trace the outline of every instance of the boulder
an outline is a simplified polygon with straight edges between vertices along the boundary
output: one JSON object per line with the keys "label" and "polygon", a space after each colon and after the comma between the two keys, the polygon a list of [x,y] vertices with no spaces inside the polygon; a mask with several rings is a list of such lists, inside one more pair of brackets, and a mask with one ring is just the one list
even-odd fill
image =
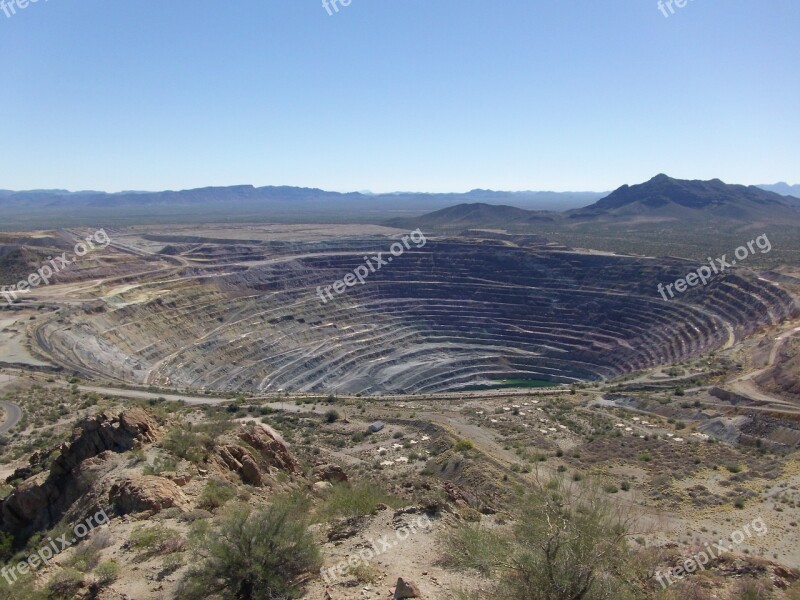
{"label": "boulder", "polygon": [[260,486],[263,479],[261,469],[253,456],[244,448],[233,444],[229,444],[218,448],[216,452],[219,459],[217,462],[229,470],[235,472],[241,479],[245,483],[256,486]]}
{"label": "boulder", "polygon": [[143,476],[123,480],[114,484],[109,493],[109,501],[120,514],[149,512],[152,516],[167,508],[175,507],[185,512],[189,510],[190,504],[180,488],[173,482],[165,478],[154,476]]}
{"label": "boulder", "polygon": [[244,430],[239,436],[242,441],[256,450],[259,454],[259,462],[264,461],[269,468],[275,468],[288,473],[301,473],[300,467],[289,451],[288,447],[274,436],[266,429],[258,425],[255,425]]}
{"label": "boulder", "polygon": [[348,477],[344,471],[339,465],[331,464],[326,464],[324,465],[319,465],[313,469],[313,476],[316,481],[324,481],[332,483],[344,482],[348,482]]}
{"label": "boulder", "polygon": [[412,598],[419,598],[421,594],[417,585],[413,582],[402,578],[398,578],[393,598],[395,600],[400,600]]}

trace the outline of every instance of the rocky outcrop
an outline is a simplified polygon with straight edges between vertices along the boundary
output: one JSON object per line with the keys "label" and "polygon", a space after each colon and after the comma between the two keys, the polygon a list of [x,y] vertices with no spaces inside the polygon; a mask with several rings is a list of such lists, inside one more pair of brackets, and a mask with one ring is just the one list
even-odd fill
{"label": "rocky outcrop", "polygon": [[445,481],[444,484],[444,490],[448,500],[458,507],[467,507],[478,508],[481,503],[475,494],[471,493],[460,486],[449,481]]}
{"label": "rocky outcrop", "polygon": [[238,433],[235,438],[230,438],[227,443],[223,443],[216,448],[209,461],[223,471],[229,471],[237,474],[244,483],[255,486],[261,486],[274,469],[280,471],[291,474],[298,474],[302,471],[285,444],[277,439],[271,432],[259,425],[249,426]]}
{"label": "rocky outcrop", "polygon": [[228,469],[239,474],[243,482],[255,486],[260,486],[262,483],[262,477],[261,472],[253,456],[240,446],[232,445],[226,445],[217,449],[217,455],[219,459],[224,465]]}
{"label": "rocky outcrop", "polygon": [[129,478],[115,483],[109,493],[109,501],[118,513],[123,514],[148,512],[152,515],[165,509],[175,507],[187,512],[191,506],[179,487],[173,482],[165,478],[154,476],[141,476],[143,477]]}
{"label": "rocky outcrop", "polygon": [[287,446],[265,428],[257,425],[244,430],[239,436],[242,441],[258,451],[262,460],[265,461],[268,467],[291,473],[300,473],[301,470],[298,464],[289,451]]}
{"label": "rocky outcrop", "polygon": [[83,461],[107,451],[118,453],[128,451],[144,443],[153,442],[157,440],[157,427],[147,412],[140,408],[131,408],[117,416],[104,412],[92,418],[85,419],[75,428],[71,442],[63,443],[59,450],[60,454],[53,462],[51,469],[52,475],[67,475]]}
{"label": "rocky outcrop", "polygon": [[[72,438],[57,449],[58,455],[51,460],[49,472],[40,473],[27,479],[17,486],[0,505],[0,529],[24,537],[36,531],[53,526],[78,499],[89,500],[92,483],[107,466],[112,456],[158,439],[158,428],[152,417],[142,408],[133,408],[116,415],[105,412],[79,422],[73,432]],[[55,453],[51,452],[38,457],[39,465]],[[17,478],[19,472],[11,476]]]}
{"label": "rocky outcrop", "polygon": [[333,483],[346,482],[348,481],[348,477],[344,471],[339,465],[331,464],[327,464],[323,465],[319,465],[313,469],[313,478],[318,481]]}

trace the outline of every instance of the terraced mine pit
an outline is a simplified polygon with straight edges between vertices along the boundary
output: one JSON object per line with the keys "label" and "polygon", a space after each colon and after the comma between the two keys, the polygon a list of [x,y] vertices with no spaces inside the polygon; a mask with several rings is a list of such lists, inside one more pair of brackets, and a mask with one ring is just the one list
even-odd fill
{"label": "terraced mine pit", "polygon": [[78,371],[133,383],[220,390],[365,393],[416,393],[455,390],[513,380],[561,383],[606,379],[729,346],[751,333],[798,313],[794,299],[781,288],[745,270],[729,271],[669,302],[658,296],[657,285],[684,277],[693,265],[683,260],[591,254],[528,238],[499,240],[431,239],[421,248],[415,246],[327,303],[321,301],[316,288],[332,285],[380,251],[385,259],[395,238],[380,235],[316,238],[304,242],[228,239],[190,238],[169,235],[141,236],[124,241],[120,248],[146,248],[140,260],[161,264],[163,268],[115,281],[100,280],[101,300],[67,308],[37,328],[36,341],[61,364]]}

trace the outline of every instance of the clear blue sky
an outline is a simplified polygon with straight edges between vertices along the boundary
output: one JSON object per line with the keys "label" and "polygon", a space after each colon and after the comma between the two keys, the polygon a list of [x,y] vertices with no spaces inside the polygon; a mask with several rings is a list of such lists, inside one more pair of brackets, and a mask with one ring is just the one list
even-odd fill
{"label": "clear blue sky", "polygon": [[40,0],[9,18],[0,10],[0,149],[0,188],[135,189],[150,190],[236,184],[313,186],[334,190],[464,191],[475,187],[499,189],[605,190],[647,179],[660,172],[683,178],[717,178],[738,183],[800,182],[800,2],[796,0],[693,0],[666,19],[652,0],[356,0],[331,17],[317,0],[163,0]]}

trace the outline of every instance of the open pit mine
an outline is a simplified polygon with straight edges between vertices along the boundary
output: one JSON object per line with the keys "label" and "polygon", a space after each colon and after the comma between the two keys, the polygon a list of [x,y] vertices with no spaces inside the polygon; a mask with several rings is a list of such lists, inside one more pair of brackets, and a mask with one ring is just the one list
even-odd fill
{"label": "open pit mine", "polygon": [[728,271],[668,302],[657,293],[657,285],[683,277],[692,265],[686,260],[626,256],[578,251],[532,236],[432,237],[421,247],[412,247],[324,303],[319,293],[379,253],[388,258],[390,246],[406,232],[372,226],[367,234],[342,227],[285,226],[286,232],[224,228],[202,235],[129,229],[110,232],[115,243],[95,260],[94,268],[75,274],[68,295],[59,299],[59,311],[36,326],[35,338],[40,350],[61,366],[79,373],[130,384],[242,392],[430,393],[498,385],[511,380],[533,385],[603,380],[727,348],[752,333],[798,314],[795,300],[778,285],[746,270]]}

